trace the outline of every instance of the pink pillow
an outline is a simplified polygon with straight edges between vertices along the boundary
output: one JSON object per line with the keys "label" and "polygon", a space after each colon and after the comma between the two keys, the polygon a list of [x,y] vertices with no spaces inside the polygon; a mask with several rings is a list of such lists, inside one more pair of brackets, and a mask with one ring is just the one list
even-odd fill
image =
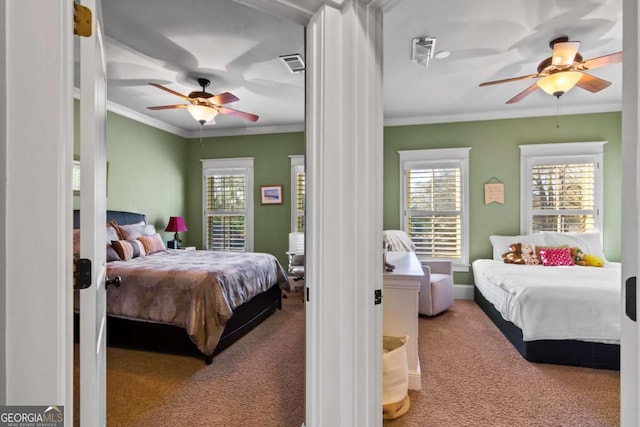
{"label": "pink pillow", "polygon": [[147,254],[151,254],[157,252],[164,251],[166,250],[162,239],[158,233],[151,236],[141,236],[137,238],[140,242],[141,241]]}
{"label": "pink pillow", "polygon": [[539,255],[544,266],[573,266],[574,262],[571,256],[570,248],[541,248],[539,251]]}

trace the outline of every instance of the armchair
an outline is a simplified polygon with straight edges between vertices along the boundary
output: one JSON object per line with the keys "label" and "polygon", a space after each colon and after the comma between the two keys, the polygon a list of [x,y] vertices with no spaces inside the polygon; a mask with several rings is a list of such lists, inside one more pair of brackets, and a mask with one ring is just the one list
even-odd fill
{"label": "armchair", "polygon": [[[444,260],[434,260],[430,261],[422,261],[422,266],[424,274],[421,284],[419,295],[419,313],[423,315],[432,316],[437,314],[453,306],[454,302],[454,292],[453,269],[452,262]],[[415,251],[415,246],[406,233],[401,230],[385,230],[383,233],[383,240],[385,247],[393,251]]]}
{"label": "armchair", "polygon": [[303,280],[305,276],[305,255],[304,250],[305,246],[304,241],[304,232],[293,232],[289,234],[289,247],[286,253],[288,256],[288,274],[293,277],[294,282],[295,281]]}

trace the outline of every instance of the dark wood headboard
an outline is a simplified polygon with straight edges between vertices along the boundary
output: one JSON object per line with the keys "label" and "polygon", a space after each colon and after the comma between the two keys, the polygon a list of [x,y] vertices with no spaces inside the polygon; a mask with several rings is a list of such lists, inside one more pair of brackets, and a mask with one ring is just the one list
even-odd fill
{"label": "dark wood headboard", "polygon": [[[114,219],[119,225],[133,224],[142,221],[146,222],[146,218],[145,214],[124,211],[106,210],[106,223]],[[74,210],[74,216],[73,218],[74,228],[79,228],[80,220],[80,210]]]}

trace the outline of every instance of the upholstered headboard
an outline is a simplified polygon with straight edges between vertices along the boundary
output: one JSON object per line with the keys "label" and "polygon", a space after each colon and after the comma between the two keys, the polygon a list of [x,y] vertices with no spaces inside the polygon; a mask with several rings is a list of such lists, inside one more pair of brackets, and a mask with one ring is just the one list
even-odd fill
{"label": "upholstered headboard", "polygon": [[[113,220],[115,220],[117,224],[122,225],[138,223],[143,220],[146,224],[146,218],[145,214],[124,211],[106,210],[106,222]],[[73,217],[74,228],[79,228],[80,220],[80,210],[74,210],[74,219]]]}

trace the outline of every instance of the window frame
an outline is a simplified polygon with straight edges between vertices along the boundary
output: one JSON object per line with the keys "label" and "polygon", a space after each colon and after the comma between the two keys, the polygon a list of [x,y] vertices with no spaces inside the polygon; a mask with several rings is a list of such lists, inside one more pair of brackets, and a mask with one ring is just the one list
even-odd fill
{"label": "window frame", "polygon": [[407,171],[411,169],[417,169],[423,164],[430,168],[454,164],[460,166],[460,186],[461,198],[460,202],[461,228],[460,232],[461,244],[460,258],[436,258],[417,255],[421,261],[434,260],[452,260],[454,271],[469,272],[469,154],[472,147],[461,147],[459,148],[408,150],[398,151],[400,170],[400,228],[408,233],[407,202],[408,204],[407,180],[408,176]]}
{"label": "window frame", "polygon": [[607,141],[556,143],[544,144],[520,145],[521,155],[520,176],[521,186],[520,190],[521,234],[533,234],[533,222],[531,181],[532,177],[532,167],[547,164],[595,163],[594,180],[594,232],[600,232],[601,240],[603,236],[603,194],[604,190],[603,169],[603,161],[604,145]]}
{"label": "window frame", "polygon": [[244,174],[246,178],[245,183],[245,191],[246,197],[244,214],[245,216],[245,231],[246,235],[245,244],[245,252],[253,252],[254,246],[254,157],[246,158],[208,159],[201,159],[202,167],[202,245],[205,250],[212,250],[208,246],[208,218],[210,214],[207,208],[207,177],[216,174],[230,174],[239,172]]}
{"label": "window frame", "polygon": [[297,225],[297,220],[299,216],[305,217],[305,210],[299,211],[297,208],[297,174],[301,172],[305,174],[305,196],[306,194],[306,180],[305,159],[305,155],[289,155],[291,166],[291,188],[290,192],[291,196],[291,212],[290,216],[291,220],[291,232],[298,232]]}

